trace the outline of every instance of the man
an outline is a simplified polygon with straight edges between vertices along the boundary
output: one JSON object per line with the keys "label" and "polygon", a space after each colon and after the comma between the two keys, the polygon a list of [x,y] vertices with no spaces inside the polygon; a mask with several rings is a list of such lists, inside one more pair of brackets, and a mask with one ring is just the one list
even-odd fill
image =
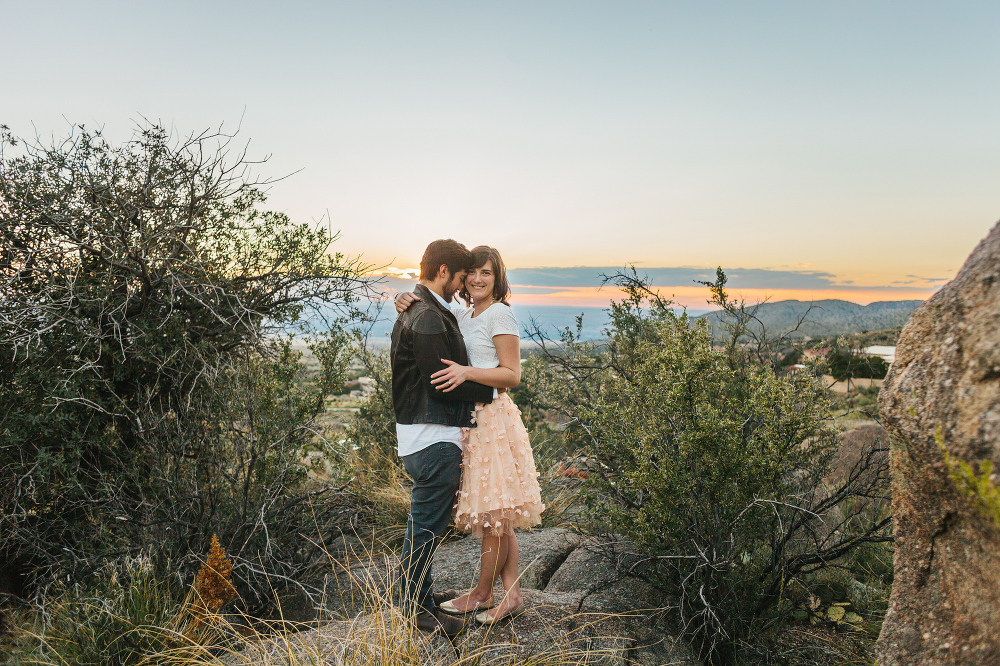
{"label": "man", "polygon": [[417,628],[430,631],[441,630],[450,637],[463,629],[463,621],[437,610],[432,589],[431,561],[435,547],[447,527],[460,482],[463,439],[462,427],[474,427],[472,415],[476,402],[491,402],[497,393],[493,388],[468,380],[447,394],[431,384],[431,375],[446,367],[443,358],[468,366],[467,351],[456,319],[447,306],[460,287],[474,259],[465,246],[451,239],[434,241],[426,249],[420,264],[420,279],[414,293],[420,298],[398,317],[392,333],[391,352],[394,409],[397,423],[398,452],[413,482],[411,504],[400,567],[405,612],[416,613]]}

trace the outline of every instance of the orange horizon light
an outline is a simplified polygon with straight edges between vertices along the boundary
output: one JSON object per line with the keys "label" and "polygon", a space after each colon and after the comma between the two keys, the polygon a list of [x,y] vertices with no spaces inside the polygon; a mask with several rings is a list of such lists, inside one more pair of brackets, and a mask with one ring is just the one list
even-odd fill
{"label": "orange horizon light", "polygon": [[[883,301],[926,300],[935,293],[936,289],[917,290],[879,289],[785,289],[731,289],[727,291],[733,299],[742,299],[749,303],[764,301],[774,302],[790,300],[809,302],[824,300],[842,300],[862,305]],[[528,291],[519,291],[518,287],[529,290],[533,288],[528,285],[512,285],[512,303],[526,305],[560,305],[584,307],[607,307],[612,300],[621,300],[625,294],[616,287],[576,287],[554,288],[543,293],[532,293]],[[708,300],[710,296],[708,289],[702,286],[666,287],[654,287],[662,296],[672,300],[680,306],[695,309],[704,309],[710,307]]]}

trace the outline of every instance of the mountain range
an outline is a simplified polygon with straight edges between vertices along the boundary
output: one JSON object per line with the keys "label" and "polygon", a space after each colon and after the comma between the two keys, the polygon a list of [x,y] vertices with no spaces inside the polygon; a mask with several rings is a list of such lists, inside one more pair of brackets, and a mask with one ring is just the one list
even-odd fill
{"label": "mountain range", "polygon": [[[791,300],[761,304],[755,315],[760,321],[757,327],[763,326],[770,337],[782,334],[795,328],[801,318],[805,318],[793,337],[809,336],[816,337],[889,329],[903,326],[915,309],[924,302],[919,300],[874,302],[865,306],[843,300],[829,299],[810,302]],[[720,311],[712,311],[699,317],[708,320],[713,329],[722,330],[720,325],[725,315]]]}
{"label": "mountain range", "polygon": [[[875,302],[865,306],[842,300],[829,299],[810,302],[790,300],[760,304],[757,314],[770,338],[794,329],[803,314],[806,318],[792,337],[819,337],[900,328],[923,301],[916,300]],[[514,313],[521,325],[521,340],[527,340],[529,331],[536,325],[553,339],[558,339],[560,331],[567,327],[575,331],[577,316],[583,315],[583,327],[580,332],[583,339],[601,339],[609,322],[607,308],[574,306],[514,306]],[[386,347],[396,314],[389,304],[384,304],[376,322],[364,325],[369,331],[369,343]],[[702,312],[687,310],[692,320],[705,318],[721,338],[724,329],[720,324],[724,316],[721,311]],[[311,323],[322,329],[324,324],[318,320]]]}

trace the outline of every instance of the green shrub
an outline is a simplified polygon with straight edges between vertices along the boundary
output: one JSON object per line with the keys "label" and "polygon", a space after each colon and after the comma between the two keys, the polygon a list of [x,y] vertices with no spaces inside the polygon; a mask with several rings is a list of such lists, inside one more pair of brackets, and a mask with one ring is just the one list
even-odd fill
{"label": "green shrub", "polygon": [[880,357],[854,353],[841,349],[835,349],[828,354],[826,361],[830,373],[837,381],[852,378],[864,378],[881,379],[885,378],[890,364]]}
{"label": "green shrub", "polygon": [[308,307],[324,303],[342,306],[346,316],[366,285],[359,263],[328,251],[335,237],[322,228],[295,224],[283,214],[264,210],[263,182],[247,179],[248,162],[225,154],[232,137],[207,133],[176,140],[160,127],[147,125],[121,146],[81,127],[60,144],[20,146],[6,131],[0,143],[0,414],[0,559],[12,562],[40,588],[56,580],[83,581],[112,557],[146,551],[160,570],[170,561],[190,580],[213,532],[229,545],[238,589],[247,603],[269,598],[271,589],[323,559],[300,533],[328,530],[339,514],[326,509],[330,492],[306,487],[301,450],[317,438],[316,420],[327,392],[341,383],[350,349],[337,329],[312,341],[321,369],[309,388],[300,388],[303,367],[287,336]]}
{"label": "green shrub", "polygon": [[[679,315],[634,275],[621,275],[616,282],[627,297],[612,305],[606,347],[583,344],[570,335],[549,359],[549,371],[542,390],[572,420],[568,435],[598,463],[590,499],[591,515],[610,530],[626,536],[635,547],[631,557],[616,560],[628,574],[637,575],[663,590],[676,608],[683,633],[707,660],[723,663],[733,658],[740,647],[791,609],[779,603],[788,584],[831,564],[859,545],[888,540],[888,518],[884,511],[887,466],[884,455],[870,447],[840,487],[828,488],[822,483],[838,440],[825,419],[829,408],[823,390],[809,375],[775,376],[767,349],[743,347],[738,325],[726,347],[715,349],[706,326]],[[728,301],[721,276],[712,287],[719,306],[741,308]]]}
{"label": "green shrub", "polygon": [[365,474],[374,474],[373,480],[380,478],[387,481],[402,475],[402,465],[398,455],[398,446],[395,428],[396,424],[392,396],[392,376],[388,350],[369,347],[364,339],[355,339],[355,352],[360,360],[365,372],[374,381],[374,390],[362,401],[357,413],[348,426],[346,442],[360,458],[358,471]]}

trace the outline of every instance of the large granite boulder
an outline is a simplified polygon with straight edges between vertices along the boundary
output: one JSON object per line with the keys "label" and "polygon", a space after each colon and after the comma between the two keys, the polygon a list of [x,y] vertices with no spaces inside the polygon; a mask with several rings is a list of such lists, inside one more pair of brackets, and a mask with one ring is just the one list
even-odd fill
{"label": "large granite boulder", "polygon": [[667,663],[676,666],[700,666],[699,661],[689,646],[664,632],[644,626],[637,616],[580,610],[582,595],[574,592],[563,593],[526,589],[522,591],[525,611],[515,619],[492,626],[469,624],[467,630],[455,642],[464,663],[517,664],[543,663],[558,664],[603,664],[607,666],[660,666]]}
{"label": "large granite boulder", "polygon": [[887,451],[889,447],[889,435],[883,426],[873,423],[867,423],[842,432],[840,436],[840,443],[833,456],[828,473],[823,480],[828,488],[839,488],[857,472],[857,466],[868,455],[874,453],[870,462],[877,466],[886,464]]}
{"label": "large granite boulder", "polygon": [[554,573],[545,589],[546,593],[577,593],[581,598],[579,610],[610,613],[634,613],[641,610],[645,614],[669,604],[655,590],[637,578],[629,577],[623,573],[635,558],[624,539],[613,537],[591,537],[582,542]]}
{"label": "large granite boulder", "polygon": [[893,364],[880,395],[880,410],[891,434],[892,502],[896,536],[895,579],[889,608],[877,646],[879,666],[918,666],[944,664],[1000,664],[1000,632],[996,619],[1000,604],[1000,496],[992,469],[1000,470],[1000,224],[996,225],[974,251],[956,277],[915,312],[901,334]]}
{"label": "large granite boulder", "polygon": [[[281,617],[301,622],[321,617],[332,618],[352,617],[369,610],[365,604],[392,596],[398,564],[398,556],[393,554],[372,558],[362,550],[350,553],[336,563],[334,572],[327,577],[321,594],[310,600],[299,594],[290,594],[288,600],[283,600]],[[572,531],[561,528],[548,528],[525,532],[518,532],[520,581],[523,589],[543,589],[553,574],[581,542],[581,537]],[[476,538],[466,537],[443,543],[436,551],[433,565],[434,587],[436,591],[469,589],[477,583],[482,541]],[[495,585],[496,594],[502,598],[503,591],[498,578]]]}

